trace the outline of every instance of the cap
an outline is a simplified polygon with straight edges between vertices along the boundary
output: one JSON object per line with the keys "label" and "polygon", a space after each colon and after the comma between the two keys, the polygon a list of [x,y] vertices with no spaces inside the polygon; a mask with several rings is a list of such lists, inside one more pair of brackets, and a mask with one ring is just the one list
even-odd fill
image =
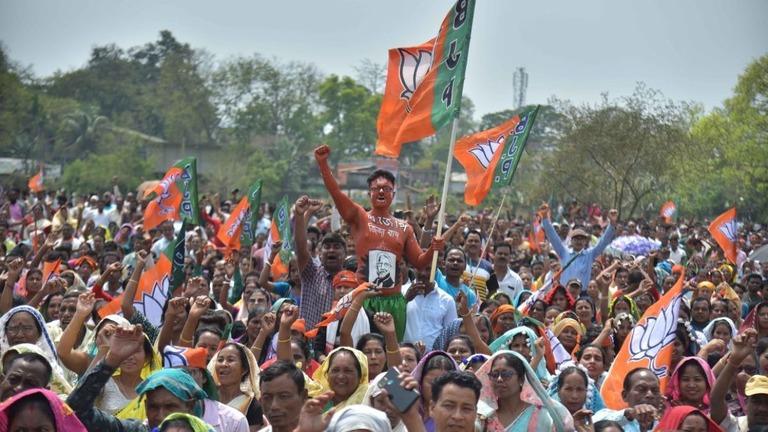
{"label": "cap", "polygon": [[295,330],[301,332],[302,334],[307,332],[306,331],[306,326],[305,319],[301,318],[294,322],[291,326],[291,330]]}
{"label": "cap", "polygon": [[582,236],[581,237],[589,238],[589,234],[585,231],[582,229],[576,229],[571,232],[571,238]]}
{"label": "cap", "polygon": [[332,285],[334,288],[340,286],[353,287],[357,287],[359,284],[356,274],[354,272],[347,270],[343,270],[336,274],[333,280]]}
{"label": "cap", "polygon": [[754,375],[747,381],[745,391],[745,396],[751,396],[761,394],[768,394],[768,377],[761,375]]}
{"label": "cap", "polygon": [[207,348],[184,348],[173,346],[165,346],[163,353],[163,368],[184,367],[194,367],[204,369],[206,369]]}
{"label": "cap", "polygon": [[579,279],[577,278],[572,278],[567,281],[566,286],[571,286],[569,285],[575,284],[581,287],[582,285]]}

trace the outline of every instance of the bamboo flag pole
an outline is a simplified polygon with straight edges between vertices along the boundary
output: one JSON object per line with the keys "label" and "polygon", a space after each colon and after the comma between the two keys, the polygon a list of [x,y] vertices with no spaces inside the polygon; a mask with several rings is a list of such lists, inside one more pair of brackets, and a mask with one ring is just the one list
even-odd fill
{"label": "bamboo flag pole", "polygon": [[[445,175],[441,199],[441,203],[438,218],[438,225],[435,237],[440,237],[442,234],[442,230],[444,222],[445,211],[447,203],[447,199],[453,160],[453,156],[458,130],[458,116],[453,119],[451,136]],[[430,282],[433,282],[435,277],[437,267],[438,253],[436,250],[433,255],[430,276]]]}
{"label": "bamboo flag pole", "polygon": [[474,289],[476,295],[479,300],[479,298],[477,290],[474,286],[474,280],[480,264],[487,251],[493,235],[494,230],[505,200],[508,193],[505,191],[498,209],[494,217],[491,222],[491,228],[488,234],[488,238],[486,239],[486,243],[481,252],[480,257],[477,263],[474,267],[470,277],[469,286]]}

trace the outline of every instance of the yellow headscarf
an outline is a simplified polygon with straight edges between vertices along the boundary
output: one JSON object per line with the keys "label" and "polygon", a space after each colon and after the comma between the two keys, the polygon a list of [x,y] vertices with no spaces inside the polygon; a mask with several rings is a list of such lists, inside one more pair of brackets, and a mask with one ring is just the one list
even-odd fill
{"label": "yellow headscarf", "polygon": [[349,405],[362,404],[365,394],[368,388],[368,371],[367,358],[362,352],[353,348],[341,346],[331,351],[327,357],[313,375],[314,381],[318,383],[321,387],[318,391],[310,392],[310,396],[314,397],[328,391],[332,390],[328,378],[331,360],[337,352],[344,350],[353,354],[360,366],[362,372],[356,389],[353,394],[344,401],[335,406],[337,410]]}
{"label": "yellow headscarf", "polygon": [[221,386],[215,366],[219,355],[223,349],[230,345],[234,345],[244,352],[248,362],[249,374],[245,379],[241,380],[240,389],[244,396],[242,399],[236,398],[232,401],[228,405],[237,409],[245,415],[253,399],[258,399],[260,396],[260,390],[259,383],[260,369],[257,360],[251,350],[247,347],[239,343],[231,342],[226,344],[214,355],[209,363],[207,368],[211,373],[217,386]]}

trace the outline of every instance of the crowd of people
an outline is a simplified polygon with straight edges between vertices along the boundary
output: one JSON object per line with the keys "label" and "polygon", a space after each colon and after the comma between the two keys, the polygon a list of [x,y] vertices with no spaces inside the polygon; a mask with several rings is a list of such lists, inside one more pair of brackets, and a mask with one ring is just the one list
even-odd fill
{"label": "crowd of people", "polygon": [[[530,219],[493,211],[448,216],[439,227],[440,204],[432,196],[423,207],[392,215],[397,180],[391,173],[377,169],[368,179],[370,203],[364,208],[342,193],[329,166],[330,149],[324,145],[314,152],[331,201],[302,195],[292,207],[293,253],[287,263],[281,260],[282,241],[268,242],[271,211],[262,207],[254,245],[236,251],[215,235],[238,200],[201,199],[202,225],[185,227],[184,279],[178,292],[162,305],[162,319],[155,323],[133,304],[139,282],[179,233],[181,223],[170,220],[153,229],[143,229],[144,197],[117,189],[87,198],[6,190],[0,209],[0,348],[0,430],[17,431],[323,431],[672,431],[701,432],[763,430],[768,426],[768,264],[749,259],[749,254],[768,242],[768,232],[758,224],[740,222],[737,260],[731,263],[710,235],[705,220],[621,219],[617,211],[569,204],[554,216],[545,202],[537,212],[544,241]],[[684,286],[665,388],[656,370],[636,367],[621,377],[623,410],[608,408],[600,391],[618,354],[640,318],[682,279]],[[653,247],[635,254],[612,246],[621,236],[637,236]],[[119,313],[102,316],[100,309],[119,301]],[[555,345],[561,345],[568,358],[557,358]]]}

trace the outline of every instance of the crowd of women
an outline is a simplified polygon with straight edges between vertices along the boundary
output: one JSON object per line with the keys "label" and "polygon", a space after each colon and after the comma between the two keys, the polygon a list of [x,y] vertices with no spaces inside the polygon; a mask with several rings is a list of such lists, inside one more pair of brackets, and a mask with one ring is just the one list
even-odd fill
{"label": "crowd of women", "polygon": [[[310,291],[318,290],[294,256],[287,264],[287,274],[274,273],[278,248],[267,249],[261,236],[250,252],[226,251],[214,236],[227,214],[227,205],[203,206],[207,226],[190,228],[186,234],[185,280],[179,293],[162,305],[162,322],[153,322],[134,307],[133,298],[142,275],[176,234],[172,222],[148,231],[142,229],[138,202],[130,195],[118,210],[112,194],[79,206],[45,201],[46,196],[28,197],[29,214],[15,219],[4,205],[2,232],[0,347],[3,377],[0,387],[0,430],[76,431],[117,427],[123,430],[256,431],[386,430],[587,431],[683,430],[687,432],[756,430],[768,421],[768,336],[767,267],[746,257],[766,242],[766,233],[758,224],[741,224],[738,262],[730,264],[702,225],[628,219],[603,232],[612,238],[629,234],[647,238],[655,246],[646,253],[632,255],[609,248],[595,255],[588,280],[560,278],[572,263],[562,253],[584,256],[598,246],[599,232],[610,222],[592,214],[569,213],[540,245],[526,241],[531,223],[516,218],[457,217],[436,267],[437,280],[451,280],[453,251],[466,252],[471,232],[480,235],[481,261],[504,264],[522,280],[522,289],[512,292],[483,283],[481,291],[473,283],[481,263],[464,257],[461,281],[453,293],[428,278],[430,268],[402,268],[403,293],[416,283],[427,293],[437,290],[451,294],[453,311],[429,346],[422,340],[403,341],[392,313],[366,310],[367,298],[380,295],[377,285],[357,281],[354,254],[354,240],[344,228],[334,234],[329,213],[312,214],[304,237],[311,261],[324,270],[335,306],[325,316],[336,315],[317,329],[299,316]],[[682,277],[686,293],[680,308],[668,380],[662,391],[657,373],[644,369],[625,374],[622,398],[628,407],[619,411],[607,408],[600,391],[616,356],[640,318]],[[429,207],[405,217],[425,233],[432,228],[423,226]],[[99,311],[122,294],[119,313],[106,316]],[[451,399],[453,392],[464,389],[476,397],[469,404]],[[300,377],[287,387],[270,386],[284,375]],[[5,197],[10,207],[24,203],[22,197]],[[60,261],[56,274],[48,274],[49,264]],[[402,389],[394,398],[392,384]],[[419,314],[437,313],[427,307]]]}

